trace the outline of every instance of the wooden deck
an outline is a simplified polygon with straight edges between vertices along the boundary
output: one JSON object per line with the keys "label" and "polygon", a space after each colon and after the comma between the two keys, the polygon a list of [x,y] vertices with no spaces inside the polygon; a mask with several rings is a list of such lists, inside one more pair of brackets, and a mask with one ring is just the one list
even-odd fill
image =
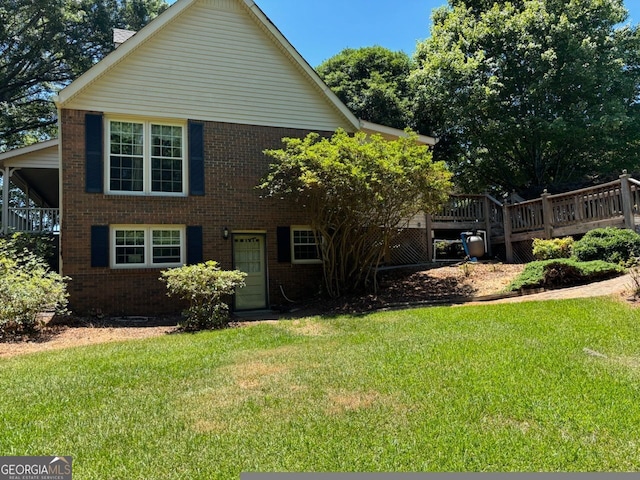
{"label": "wooden deck", "polygon": [[505,204],[488,195],[452,195],[448,203],[437,214],[427,215],[427,243],[429,251],[429,258],[433,258],[433,231],[449,231],[484,230],[489,241],[489,254],[494,246],[503,244],[506,252],[506,260],[511,263],[514,259],[513,243],[536,238],[552,238],[583,234],[593,229],[607,226],[634,229],[640,224],[640,182],[625,173],[618,180],[597,186],[555,195],[543,193],[540,198],[513,204]]}

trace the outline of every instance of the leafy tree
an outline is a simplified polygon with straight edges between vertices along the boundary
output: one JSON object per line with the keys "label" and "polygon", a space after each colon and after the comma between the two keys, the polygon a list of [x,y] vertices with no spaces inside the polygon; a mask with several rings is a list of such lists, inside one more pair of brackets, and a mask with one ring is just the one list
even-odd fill
{"label": "leafy tree", "polygon": [[434,163],[427,147],[418,144],[414,134],[394,141],[386,141],[380,136],[367,137],[363,132],[350,137],[344,130],[338,130],[329,140],[311,132],[305,139],[283,138],[284,149],[264,151],[274,160],[261,188],[271,196],[292,198],[308,212],[311,225],[318,237],[323,265],[326,292],[333,297],[369,286],[375,287],[375,270],[382,260],[389,244],[410,218],[421,211],[431,211],[447,199],[450,188],[450,175],[443,163]]}
{"label": "leafy tree", "polygon": [[163,0],[4,0],[0,5],[0,151],[48,138],[55,134],[56,112],[50,98],[53,94],[89,68],[113,49],[112,40],[112,27],[139,29],[168,6]]}
{"label": "leafy tree", "polygon": [[431,132],[441,139],[434,155],[439,159],[445,159],[458,175],[457,182],[466,188],[480,189],[493,186],[509,191],[515,189],[526,195],[537,195],[545,188],[556,190],[567,184],[585,181],[610,172],[632,167],[637,162],[640,143],[640,130],[637,99],[640,92],[640,36],[637,27],[619,26],[627,16],[621,0],[449,0],[449,5],[434,11],[431,37],[418,45],[416,60],[418,65],[412,76],[417,93],[416,112],[418,129]]}
{"label": "leafy tree", "polygon": [[321,64],[317,69],[320,76],[332,90],[349,108],[356,116],[365,120],[397,128],[403,129],[411,124],[409,75],[411,70],[411,59],[402,52],[394,52],[379,46],[356,49],[346,49]]}

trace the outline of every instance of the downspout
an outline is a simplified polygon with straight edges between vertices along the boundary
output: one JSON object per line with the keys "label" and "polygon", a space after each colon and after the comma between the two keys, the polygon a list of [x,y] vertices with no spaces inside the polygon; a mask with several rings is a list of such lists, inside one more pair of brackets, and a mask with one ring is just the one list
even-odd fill
{"label": "downspout", "polygon": [[59,197],[58,206],[58,220],[59,224],[58,237],[58,255],[59,259],[58,268],[58,273],[63,275],[63,244],[62,240],[63,208],[63,189],[62,158],[63,145],[62,132],[62,123],[61,119],[62,113],[59,96],[57,94],[53,96],[54,105],[56,105],[57,115],[58,139],[58,199]]}

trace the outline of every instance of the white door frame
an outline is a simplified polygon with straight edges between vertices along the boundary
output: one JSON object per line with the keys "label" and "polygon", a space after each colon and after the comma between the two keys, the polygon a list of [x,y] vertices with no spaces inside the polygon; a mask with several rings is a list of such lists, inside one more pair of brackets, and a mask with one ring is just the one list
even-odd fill
{"label": "white door frame", "polygon": [[[236,269],[236,263],[235,252],[236,254],[235,243],[236,237],[251,236],[260,237],[262,244],[262,253],[261,257],[263,262],[264,278],[264,305],[261,307],[256,307],[255,310],[267,309],[269,305],[269,277],[267,255],[267,232],[262,230],[260,231],[234,231],[231,233],[232,249],[232,254],[233,268]],[[237,310],[236,300],[237,294],[235,294],[233,302],[234,310]],[[241,309],[244,310],[252,310],[250,309]]]}

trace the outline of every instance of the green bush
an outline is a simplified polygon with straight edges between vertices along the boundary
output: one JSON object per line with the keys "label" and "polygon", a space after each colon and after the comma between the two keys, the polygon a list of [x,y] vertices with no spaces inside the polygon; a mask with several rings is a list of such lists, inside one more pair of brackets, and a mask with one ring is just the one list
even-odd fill
{"label": "green bush", "polygon": [[13,234],[10,239],[6,244],[7,249],[11,249],[15,253],[27,251],[46,262],[55,255],[55,250],[52,237],[50,235],[42,234],[31,234],[18,232]]}
{"label": "green bush", "polygon": [[32,331],[38,326],[38,314],[45,311],[63,311],[67,304],[67,296],[64,278],[58,274],[50,271],[48,266],[44,259],[22,247],[28,243],[23,234],[17,234],[10,238],[0,238],[0,334],[27,332]]}
{"label": "green bush", "polygon": [[512,291],[530,288],[553,288],[583,284],[616,276],[623,273],[625,269],[619,265],[597,260],[585,262],[581,262],[574,259],[553,259],[528,263],[522,272],[506,289]]}
{"label": "green bush", "polygon": [[537,238],[533,240],[533,254],[536,260],[546,260],[564,258],[570,258],[572,255],[572,249],[574,242],[573,237],[566,237],[562,238],[558,238],[546,240]]}
{"label": "green bush", "polygon": [[216,261],[206,261],[208,262],[162,271],[160,279],[165,282],[170,296],[176,296],[187,301],[189,305],[184,313],[185,317],[180,326],[186,330],[196,330],[227,327],[229,320],[228,305],[223,301],[223,297],[233,294],[237,289],[245,286],[246,274],[237,270],[231,271],[221,270]]}
{"label": "green bush", "polygon": [[640,235],[631,230],[608,227],[604,228],[595,229],[585,234],[583,238],[574,243],[573,252],[574,257],[580,261],[601,260],[612,263],[619,263],[626,264],[633,263],[640,254]]}

